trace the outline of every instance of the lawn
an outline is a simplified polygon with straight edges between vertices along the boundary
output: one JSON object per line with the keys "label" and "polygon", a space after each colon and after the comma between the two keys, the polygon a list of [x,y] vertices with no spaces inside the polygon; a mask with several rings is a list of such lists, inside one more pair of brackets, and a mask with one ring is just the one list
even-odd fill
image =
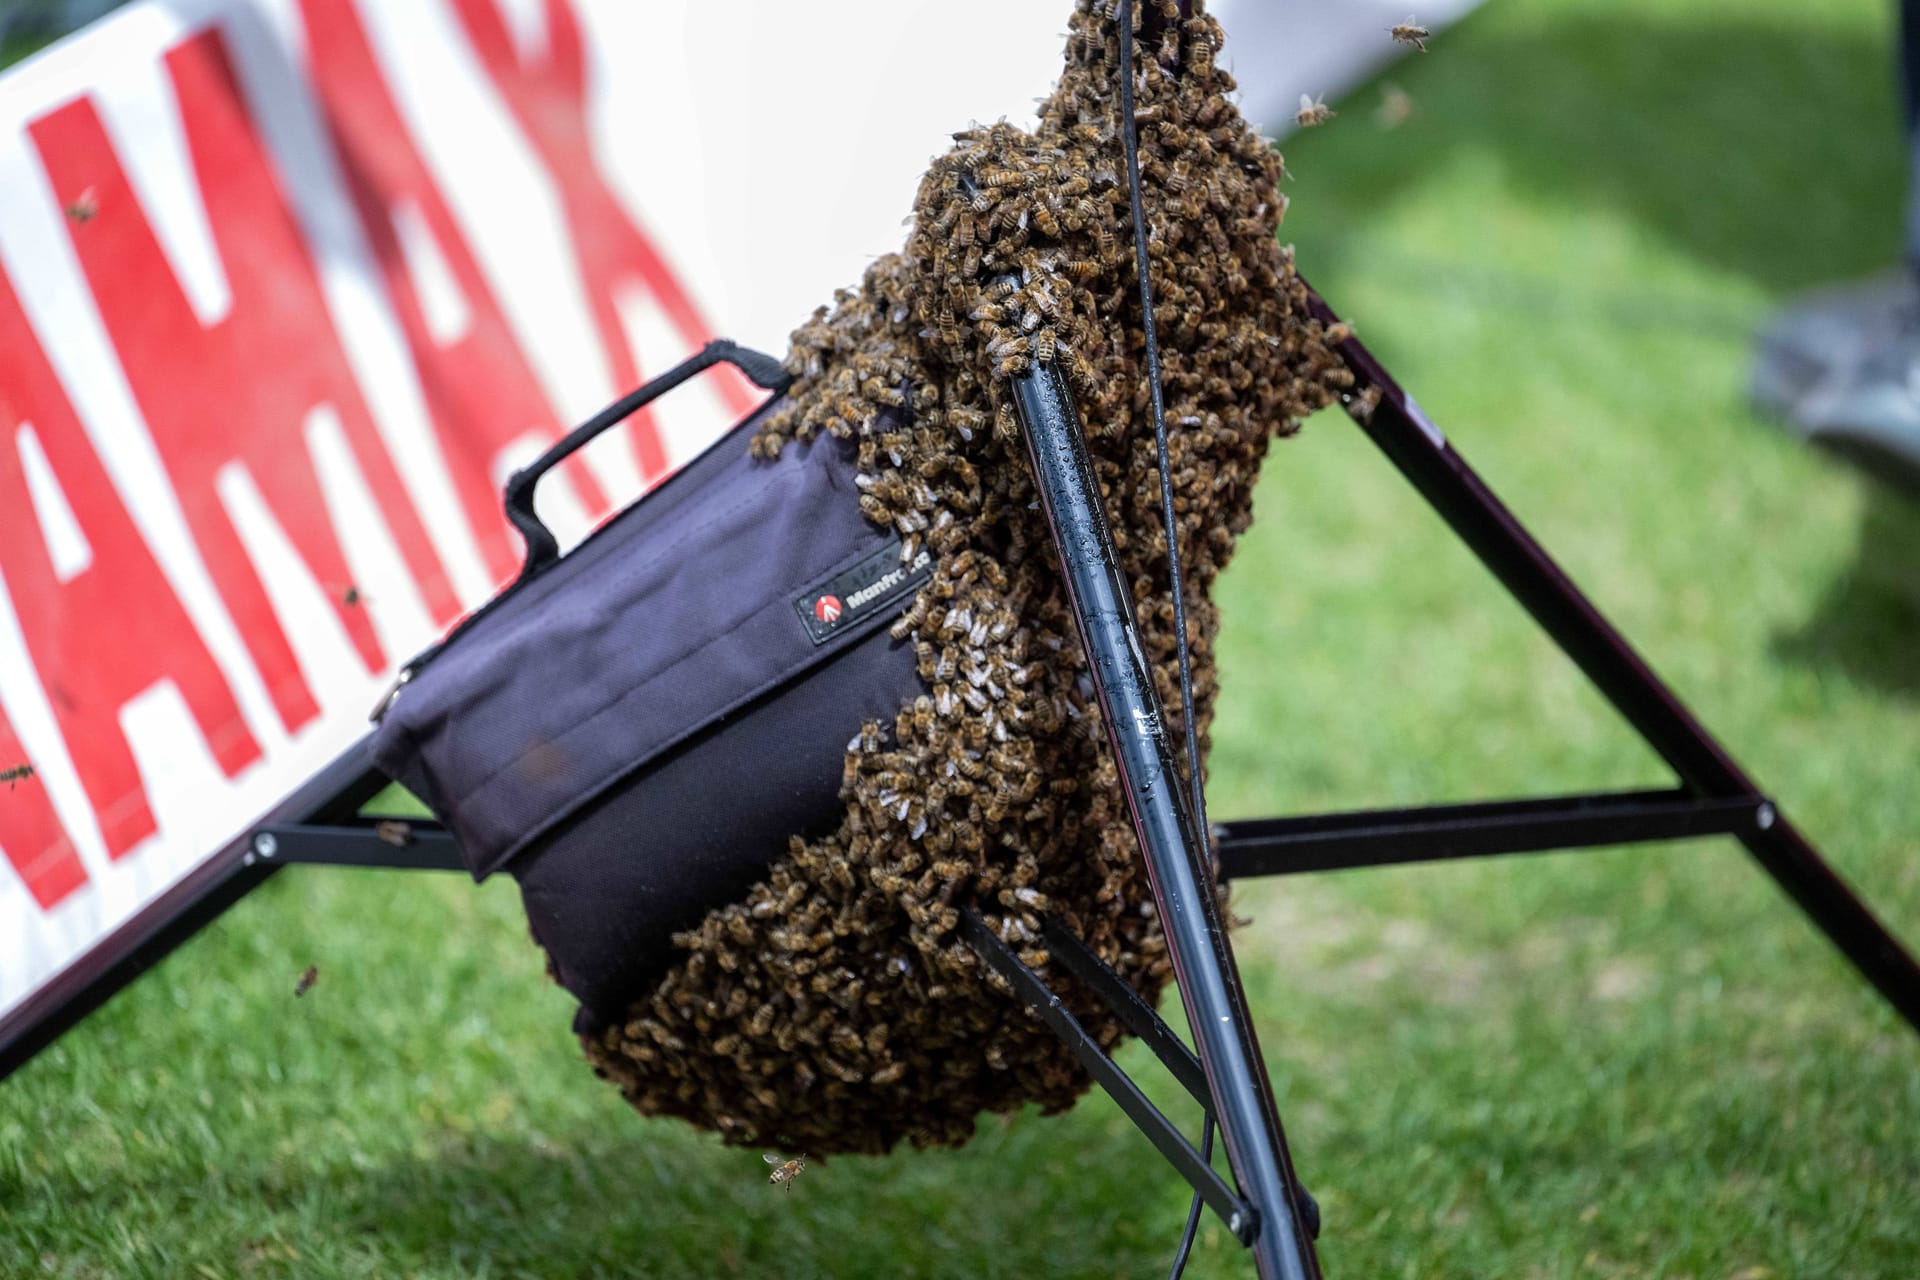
{"label": "lawn", "polygon": [[[1416,109],[1397,129],[1376,120],[1379,84],[1351,94],[1332,123],[1286,146],[1301,265],[1535,532],[1896,929],[1920,938],[1920,508],[1803,449],[1744,407],[1745,353],[1768,309],[1804,286],[1870,271],[1896,257],[1904,178],[1892,83],[1891,5],[1878,0],[1490,0],[1486,10],[1389,74]],[[757,1155],[632,1113],[581,1066],[509,885],[310,869],[284,874],[0,1088],[0,1276],[1132,1277],[1165,1274],[1187,1196],[1103,1097],[1059,1117],[988,1118],[967,1150],[834,1161],[773,1192]],[[1324,1263],[1331,1277],[1885,1277],[1920,1275],[1920,1045],[1730,841],[1291,879],[1243,891],[1240,948],[1298,1165],[1325,1208]],[[1222,587],[1226,687],[1210,789],[1216,817],[1667,782],[1658,765],[1344,419],[1324,415],[1271,457],[1254,528]],[[1251,1276],[1243,1254],[1209,1224],[1189,1275]],[[292,986],[309,963],[321,979],[300,1001]]]}

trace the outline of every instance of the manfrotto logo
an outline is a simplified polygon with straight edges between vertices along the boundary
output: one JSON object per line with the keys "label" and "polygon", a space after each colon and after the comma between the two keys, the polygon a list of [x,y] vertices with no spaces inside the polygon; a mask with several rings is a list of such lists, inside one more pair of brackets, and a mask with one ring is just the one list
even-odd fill
{"label": "manfrotto logo", "polygon": [[791,599],[796,612],[814,645],[822,644],[886,610],[900,608],[932,574],[931,553],[920,549],[910,562],[901,562],[902,542],[894,536],[854,564],[808,586],[806,590]]}

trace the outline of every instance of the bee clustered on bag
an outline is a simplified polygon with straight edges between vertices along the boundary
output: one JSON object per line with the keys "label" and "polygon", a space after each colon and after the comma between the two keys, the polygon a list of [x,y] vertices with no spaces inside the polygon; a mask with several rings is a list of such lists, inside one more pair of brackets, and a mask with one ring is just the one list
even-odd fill
{"label": "bee clustered on bag", "polygon": [[[1162,937],[1007,391],[1033,360],[1058,360],[1073,386],[1173,741],[1183,732],[1158,468],[1151,423],[1117,87],[1118,33],[1104,0],[1081,0],[1069,26],[1066,68],[1032,136],[1003,124],[966,130],[921,182],[905,252],[885,257],[795,333],[787,365],[798,381],[753,442],[762,457],[824,432],[857,440],[861,511],[935,558],[934,576],[899,623],[931,692],[848,744],[839,830],[792,846],[762,885],[675,940],[684,952],[654,992],[585,1046],[588,1058],[643,1113],[684,1117],[733,1141],[823,1154],[966,1142],[981,1111],[1068,1108],[1089,1084],[1066,1049],[985,970],[956,932],[960,907],[974,903],[1028,964],[1047,969],[1038,915],[1054,914],[1151,1000],[1170,974]],[[1234,83],[1215,63],[1222,31],[1202,12],[1182,22],[1168,4],[1164,27],[1137,43],[1136,114],[1193,668],[1202,739],[1215,695],[1213,582],[1250,519],[1251,489],[1268,444],[1350,385],[1331,332],[1311,317],[1289,251],[1278,245],[1280,159],[1225,96]],[[1108,1014],[1049,971],[1089,1030],[1110,1047],[1123,1032]]]}

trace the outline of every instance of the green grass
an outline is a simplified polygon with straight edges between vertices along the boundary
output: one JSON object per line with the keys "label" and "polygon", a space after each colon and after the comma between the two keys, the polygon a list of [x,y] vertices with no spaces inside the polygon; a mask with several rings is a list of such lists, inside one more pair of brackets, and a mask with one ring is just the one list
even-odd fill
{"label": "green grass", "polygon": [[[1746,345],[1770,307],[1803,285],[1868,271],[1894,258],[1904,185],[1883,0],[1493,0],[1486,11],[1391,73],[1419,110],[1393,132],[1374,124],[1375,87],[1351,96],[1332,125],[1287,146],[1301,264],[1545,543],[1895,927],[1920,940],[1920,511],[1795,445],[1743,407]],[[789,1197],[768,1189],[759,1160],[675,1124],[639,1121],[576,1061],[562,995],[544,983],[510,887],[372,873],[298,871],[272,883],[0,1089],[0,1276],[1115,1276],[1163,1275],[1186,1200],[1174,1178],[1103,1098],[1061,1117],[986,1121],[968,1150],[835,1162],[809,1171]],[[1911,1277],[1920,1273],[1920,1047],[1730,842],[1275,881],[1243,894],[1241,950],[1298,1165],[1326,1207],[1325,1264],[1332,1277]],[[1273,455],[1256,525],[1224,586],[1226,686],[1211,790],[1220,816],[1665,782],[1661,770],[1353,429],[1326,416]],[[1249,1276],[1243,1255],[1209,1225],[1190,1275]],[[308,963],[322,976],[302,1001],[290,991]]]}

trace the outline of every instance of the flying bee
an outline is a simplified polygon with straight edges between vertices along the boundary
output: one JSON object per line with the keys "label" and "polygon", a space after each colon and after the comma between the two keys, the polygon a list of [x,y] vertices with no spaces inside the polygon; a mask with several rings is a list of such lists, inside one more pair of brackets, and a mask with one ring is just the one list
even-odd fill
{"label": "flying bee", "polygon": [[97,216],[99,209],[93,186],[89,186],[83,189],[75,199],[65,207],[64,212],[67,218],[77,224],[84,224]]}
{"label": "flying bee", "polygon": [[779,1154],[767,1153],[762,1157],[767,1164],[775,1166],[769,1177],[770,1185],[785,1185],[786,1190],[790,1192],[792,1184],[806,1167],[806,1158],[804,1154],[790,1159],[783,1159]]}
{"label": "flying bee", "polygon": [[1296,121],[1302,127],[1313,127],[1324,123],[1334,117],[1337,113],[1323,102],[1324,95],[1314,98],[1302,92],[1300,99],[1300,107],[1296,115]]}
{"label": "flying bee", "polygon": [[302,997],[314,986],[318,979],[318,967],[309,965],[301,975],[294,990],[295,998]]}
{"label": "flying bee", "polygon": [[1409,94],[1397,85],[1390,82],[1383,85],[1381,101],[1375,111],[1375,122],[1381,130],[1391,130],[1406,122],[1416,111],[1415,103]]}
{"label": "flying bee", "polygon": [[1431,36],[1432,32],[1428,27],[1418,25],[1414,16],[1410,14],[1406,22],[1390,27],[1390,36],[1397,42],[1410,44],[1423,53],[1429,51],[1426,42]]}
{"label": "flying bee", "polygon": [[35,773],[35,767],[27,762],[0,769],[0,781],[6,782],[11,790],[18,781],[33,777]]}

